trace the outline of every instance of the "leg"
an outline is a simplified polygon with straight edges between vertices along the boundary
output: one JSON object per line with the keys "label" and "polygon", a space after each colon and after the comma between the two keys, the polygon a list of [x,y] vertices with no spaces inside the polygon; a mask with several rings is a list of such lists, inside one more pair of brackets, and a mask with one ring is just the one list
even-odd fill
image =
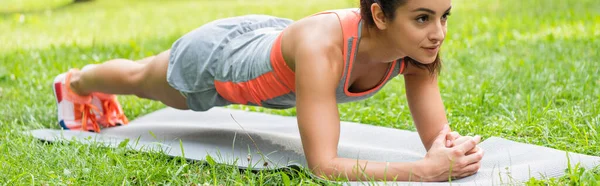
{"label": "leg", "polygon": [[174,108],[183,110],[188,109],[186,99],[175,89],[170,86],[166,80],[166,76],[169,59],[169,49],[156,56],[146,58],[138,62],[122,59],[111,60],[85,71],[81,71],[72,74],[70,86],[75,93],[82,95],[86,95],[92,92],[99,92],[111,94],[123,94],[125,95],[132,94],[142,98],[150,99],[160,101],[166,105]]}
{"label": "leg", "polygon": [[153,59],[157,57],[155,56],[150,56],[145,58],[144,58],[140,60],[135,61],[136,63],[143,64],[147,64],[153,60]]}

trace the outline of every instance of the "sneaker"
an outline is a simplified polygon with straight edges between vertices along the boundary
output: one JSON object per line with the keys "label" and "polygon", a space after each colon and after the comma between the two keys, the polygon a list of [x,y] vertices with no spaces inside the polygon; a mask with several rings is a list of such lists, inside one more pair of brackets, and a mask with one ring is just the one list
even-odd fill
{"label": "sneaker", "polygon": [[108,94],[96,92],[92,94],[93,99],[98,99],[100,103],[101,107],[102,113],[98,119],[99,124],[103,126],[104,128],[125,125],[129,122],[123,111],[123,110],[117,99],[117,96],[112,94]]}
{"label": "sneaker", "polygon": [[[122,108],[117,99],[117,96],[112,94],[107,94],[98,92],[94,92],[91,96],[92,96],[92,104],[97,107],[99,111],[96,115],[98,123],[104,128],[112,127],[116,126],[125,125],[129,122],[122,109]],[[88,64],[81,69],[81,71],[86,71],[93,68],[98,65],[94,64]]]}
{"label": "sneaker", "polygon": [[81,130],[93,132],[99,132],[100,128],[97,121],[97,114],[102,112],[92,103],[92,95],[84,96],[78,95],[70,89],[70,76],[77,69],[71,69],[69,72],[61,74],[55,77],[53,84],[53,88],[57,103],[58,117],[59,126],[66,130]]}

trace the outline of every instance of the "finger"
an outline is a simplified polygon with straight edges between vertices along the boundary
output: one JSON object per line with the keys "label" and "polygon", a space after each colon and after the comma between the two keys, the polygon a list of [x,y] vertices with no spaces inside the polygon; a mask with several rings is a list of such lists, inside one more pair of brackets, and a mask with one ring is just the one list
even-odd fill
{"label": "finger", "polygon": [[478,145],[481,141],[481,136],[477,135],[473,138],[475,140]]}
{"label": "finger", "polygon": [[[463,139],[466,141],[467,140],[474,140],[478,143],[480,143],[481,139],[481,136],[477,135],[473,137],[469,136],[464,136],[461,138],[459,139]],[[465,137],[467,139],[464,139]]]}
{"label": "finger", "polygon": [[463,172],[476,172],[480,169],[481,165],[481,162],[475,162],[477,163],[473,163],[469,165],[462,169]]}
{"label": "finger", "polygon": [[473,138],[474,137],[466,136],[462,136],[453,141],[454,146],[461,144],[469,140],[472,140]]}
{"label": "finger", "polygon": [[460,134],[458,132],[454,131],[449,134],[451,135],[453,139],[456,139],[460,137]]}
{"label": "finger", "polygon": [[452,147],[456,144],[458,144],[458,143],[453,142],[460,137],[460,134],[457,132],[454,131],[449,133],[446,136],[446,141],[447,139],[446,146],[447,147]]}
{"label": "finger", "polygon": [[448,134],[446,134],[445,146],[447,147],[451,147],[452,143],[453,140],[451,135],[450,134],[449,132]]}
{"label": "finger", "polygon": [[483,149],[478,151],[472,154],[468,155],[466,155],[465,160],[467,165],[471,165],[469,164],[480,162],[483,157],[484,153]]}
{"label": "finger", "polygon": [[434,141],[434,145],[436,144],[440,145],[444,145],[445,141],[446,142],[445,138],[447,134],[448,133],[450,132],[450,128],[449,128],[448,124],[445,124]]}
{"label": "finger", "polygon": [[477,146],[470,151],[466,153],[466,155],[470,155],[475,153],[479,151],[480,149],[481,148]]}
{"label": "finger", "polygon": [[462,174],[459,175],[455,177],[457,177],[457,179],[460,179],[471,176],[477,173],[478,172],[466,172]]}
{"label": "finger", "polygon": [[[461,172],[456,172],[452,175],[452,179],[454,180],[464,178],[470,176],[471,176],[477,173],[477,171],[459,171]],[[478,171],[478,168],[477,169]]]}
{"label": "finger", "polygon": [[479,161],[478,163],[474,163],[468,166],[463,169],[462,168],[462,173],[457,176],[458,177],[462,178],[470,176],[476,174],[480,168],[481,167],[481,163]]}
{"label": "finger", "polygon": [[455,131],[448,133],[446,137],[448,140],[455,140],[459,137],[460,137],[459,133]]}
{"label": "finger", "polygon": [[460,149],[463,152],[467,152],[474,148],[479,142],[481,137],[477,136],[476,137],[461,144],[455,147],[456,148]]}

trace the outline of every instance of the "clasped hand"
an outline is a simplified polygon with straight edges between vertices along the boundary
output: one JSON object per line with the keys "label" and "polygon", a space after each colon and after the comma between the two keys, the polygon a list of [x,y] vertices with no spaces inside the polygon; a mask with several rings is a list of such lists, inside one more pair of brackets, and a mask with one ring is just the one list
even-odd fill
{"label": "clasped hand", "polygon": [[462,136],[457,132],[451,132],[448,125],[445,125],[444,129],[439,133],[423,160],[425,175],[423,179],[431,181],[447,181],[450,179],[454,179],[466,177],[474,174],[479,170],[484,153],[483,149],[476,146],[481,140],[481,136],[470,137],[472,136]]}

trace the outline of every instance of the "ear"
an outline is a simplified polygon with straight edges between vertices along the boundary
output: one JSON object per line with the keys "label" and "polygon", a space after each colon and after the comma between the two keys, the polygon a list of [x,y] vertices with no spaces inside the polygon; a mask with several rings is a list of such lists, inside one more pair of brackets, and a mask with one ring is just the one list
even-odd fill
{"label": "ear", "polygon": [[387,28],[386,16],[381,8],[378,3],[373,3],[371,6],[372,17],[376,26],[381,30],[383,30]]}

